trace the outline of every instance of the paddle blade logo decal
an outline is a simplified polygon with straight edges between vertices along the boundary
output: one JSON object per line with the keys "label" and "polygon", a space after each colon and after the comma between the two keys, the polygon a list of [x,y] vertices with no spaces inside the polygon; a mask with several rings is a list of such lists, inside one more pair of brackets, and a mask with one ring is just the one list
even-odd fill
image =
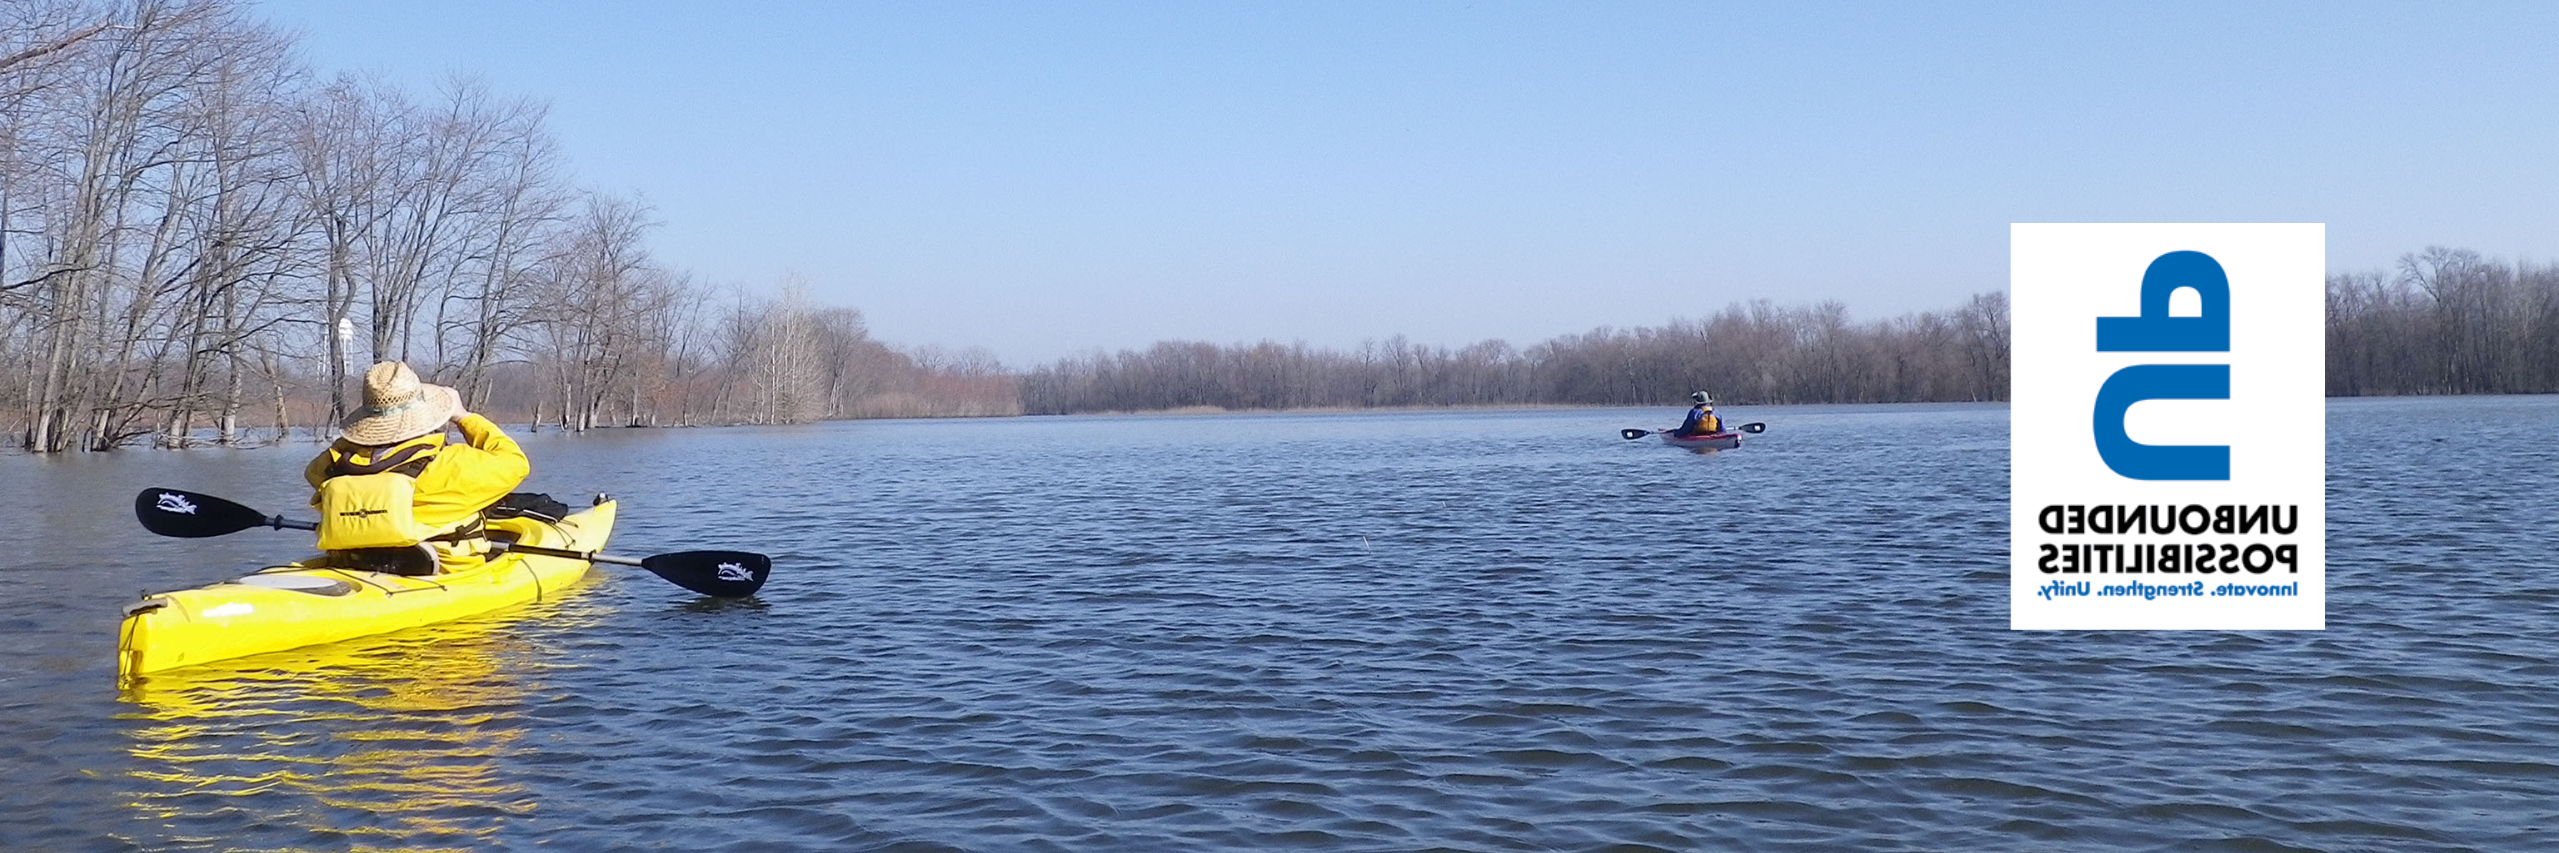
{"label": "paddle blade logo decal", "polygon": [[753,580],[752,572],[740,563],[719,563],[716,568],[716,576],[719,580],[729,582],[749,582]]}
{"label": "paddle blade logo decal", "polygon": [[156,509],[163,512],[194,515],[198,512],[196,505],[188,500],[185,495],[163,492],[158,495]]}

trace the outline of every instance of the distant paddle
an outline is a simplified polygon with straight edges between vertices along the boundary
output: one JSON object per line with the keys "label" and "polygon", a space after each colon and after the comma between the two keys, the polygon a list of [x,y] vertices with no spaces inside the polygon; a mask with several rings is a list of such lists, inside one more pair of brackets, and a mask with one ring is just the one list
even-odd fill
{"label": "distant paddle", "polygon": [[[1621,436],[1627,440],[1635,440],[1651,435],[1671,432],[1674,430],[1647,430],[1630,428],[1621,430]],[[1760,434],[1766,432],[1766,425],[1762,422],[1752,422],[1738,426],[1735,431],[1743,433]]]}
{"label": "distant paddle", "polygon": [[[675,584],[706,595],[737,599],[754,594],[769,580],[772,564],[766,555],[742,551],[706,550],[669,553],[637,559],[603,554],[508,543],[503,550],[537,555],[641,567]],[[203,538],[225,535],[256,527],[279,529],[317,530],[317,523],[263,514],[255,509],[218,497],[174,489],[153,488],[138,493],[135,502],[136,517],[145,528],[158,535],[182,538]]]}

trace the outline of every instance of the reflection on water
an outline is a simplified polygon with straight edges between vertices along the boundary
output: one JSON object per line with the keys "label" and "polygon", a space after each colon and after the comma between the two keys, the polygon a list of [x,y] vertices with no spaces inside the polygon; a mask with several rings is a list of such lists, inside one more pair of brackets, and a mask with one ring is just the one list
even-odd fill
{"label": "reflection on water", "polygon": [[267,839],[300,837],[296,847],[318,850],[458,851],[496,848],[509,821],[531,815],[539,803],[531,790],[504,769],[527,751],[524,718],[536,644],[511,633],[516,619],[499,618],[431,626],[379,637],[154,674],[125,687],[131,741],[128,801],[136,819],[122,839],[148,850],[233,849],[244,833]]}

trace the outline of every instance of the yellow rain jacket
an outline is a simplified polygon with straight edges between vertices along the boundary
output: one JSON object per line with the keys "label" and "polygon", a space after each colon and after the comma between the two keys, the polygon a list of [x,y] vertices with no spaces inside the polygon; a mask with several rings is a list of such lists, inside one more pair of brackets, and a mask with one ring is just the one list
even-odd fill
{"label": "yellow rain jacket", "polygon": [[[354,444],[341,439],[306,465],[306,480],[315,488],[313,506],[321,506],[320,489],[334,464],[344,461],[360,466],[387,460],[413,447],[434,454],[421,470],[416,468],[410,510],[416,525],[438,531],[478,531],[481,512],[515,490],[529,474],[529,461],[518,444],[485,417],[472,413],[457,420],[466,444],[448,445],[442,430],[392,445],[374,446]],[[431,541],[445,573],[474,569],[483,563],[487,543],[485,537],[472,535],[457,541]]]}

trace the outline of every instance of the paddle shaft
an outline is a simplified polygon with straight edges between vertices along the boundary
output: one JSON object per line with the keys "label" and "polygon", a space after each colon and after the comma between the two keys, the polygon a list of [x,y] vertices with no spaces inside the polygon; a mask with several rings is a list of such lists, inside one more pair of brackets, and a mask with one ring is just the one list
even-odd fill
{"label": "paddle shaft", "polygon": [[[499,546],[503,550],[542,556],[567,558],[593,562],[633,566],[645,566],[644,560],[605,554],[514,543],[504,543]],[[268,520],[269,525],[277,529],[317,530],[318,526],[316,522],[294,520],[276,516]]]}
{"label": "paddle shaft", "polygon": [[[512,543],[504,543],[499,546],[503,550],[542,556],[567,558],[593,562],[633,566],[645,566],[644,560],[599,553]],[[318,526],[316,522],[294,520],[276,516],[269,519],[268,524],[277,529],[317,530]]]}
{"label": "paddle shaft", "polygon": [[507,551],[543,556],[568,558],[603,563],[633,566],[646,566],[645,560],[597,553],[509,543],[501,546]]}

